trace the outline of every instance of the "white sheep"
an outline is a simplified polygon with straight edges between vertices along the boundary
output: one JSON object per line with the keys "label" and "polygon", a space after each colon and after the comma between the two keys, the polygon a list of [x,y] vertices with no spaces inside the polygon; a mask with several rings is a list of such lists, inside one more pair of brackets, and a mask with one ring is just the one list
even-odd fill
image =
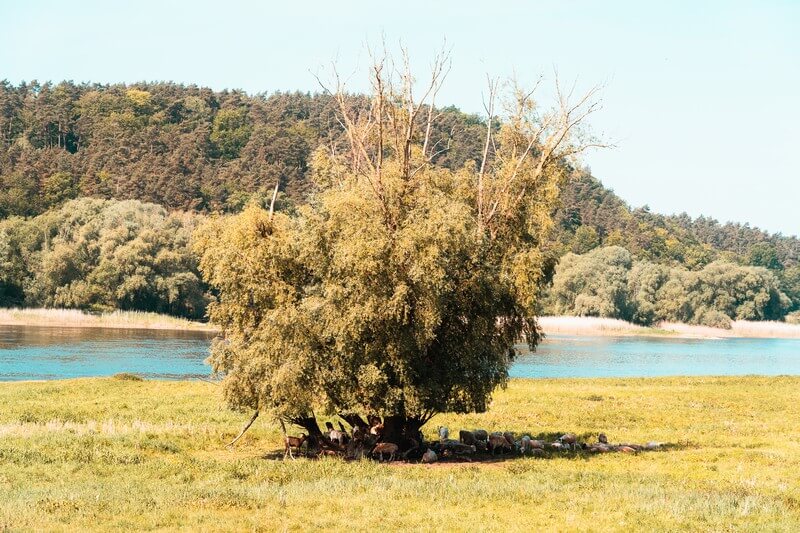
{"label": "white sheep", "polygon": [[429,448],[428,448],[422,457],[422,463],[432,463],[436,462],[438,458],[435,452]]}
{"label": "white sheep", "polygon": [[528,435],[524,435],[521,439],[520,444],[520,454],[524,455],[532,451],[531,439]]}

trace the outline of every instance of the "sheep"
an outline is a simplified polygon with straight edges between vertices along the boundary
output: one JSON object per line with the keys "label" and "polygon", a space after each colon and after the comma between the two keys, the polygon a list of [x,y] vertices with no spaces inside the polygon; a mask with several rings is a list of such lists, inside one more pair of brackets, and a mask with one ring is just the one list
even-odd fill
{"label": "sheep", "polygon": [[569,444],[571,445],[576,443],[577,441],[577,437],[575,434],[571,433],[564,433],[558,440],[564,444]]}
{"label": "sheep", "polygon": [[558,438],[558,440],[562,445],[572,449],[577,449],[577,436],[572,433],[567,433]]}
{"label": "sheep", "polygon": [[520,454],[524,455],[532,451],[531,439],[528,435],[524,435],[520,441],[519,450]]}
{"label": "sheep", "polygon": [[422,457],[422,463],[432,463],[436,462],[438,458],[435,452],[429,448],[428,448]]}
{"label": "sheep", "polygon": [[482,429],[476,429],[472,431],[472,432],[475,437],[476,440],[484,442],[488,442],[488,439],[489,435],[487,431]]}
{"label": "sheep", "polygon": [[498,448],[508,450],[512,448],[506,439],[501,435],[495,434],[489,435],[489,442],[488,446],[493,456]]}
{"label": "sheep", "polygon": [[381,462],[384,458],[384,454],[389,454],[389,462],[393,461],[397,452],[398,452],[399,448],[396,444],[387,442],[383,442],[376,444],[371,453],[372,456],[378,455]]}
{"label": "sheep", "polygon": [[440,441],[443,441],[449,438],[449,430],[448,428],[443,426],[439,426],[438,428],[438,432]]}
{"label": "sheep", "polygon": [[475,445],[477,441],[475,434],[471,431],[465,430],[459,430],[459,438],[460,442],[469,445]]}
{"label": "sheep", "polygon": [[331,422],[327,422],[325,423],[328,433],[328,437],[330,441],[343,447],[347,442],[347,433],[343,430],[335,430]]}
{"label": "sheep", "polygon": [[439,443],[439,448],[443,454],[448,453],[452,453],[458,455],[476,453],[477,447],[473,444],[462,443],[460,440],[448,439]]}
{"label": "sheep", "polygon": [[288,436],[284,436],[285,449],[284,460],[287,455],[294,460],[294,456],[292,454],[292,448],[296,449],[299,454],[302,444],[309,438],[304,433],[300,437]]}

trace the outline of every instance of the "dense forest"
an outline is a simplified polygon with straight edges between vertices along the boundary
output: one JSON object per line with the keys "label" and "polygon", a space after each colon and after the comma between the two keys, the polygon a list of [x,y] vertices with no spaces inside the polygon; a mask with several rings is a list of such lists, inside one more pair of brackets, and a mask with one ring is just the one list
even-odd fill
{"label": "dense forest", "polygon": [[[196,273],[196,261],[189,244],[196,219],[212,212],[237,212],[250,201],[266,201],[277,181],[280,187],[278,209],[290,209],[306,201],[315,189],[308,171],[319,145],[338,146],[346,142],[335,103],[329,95],[301,93],[251,94],[164,83],[145,83],[125,85],[26,83],[0,82],[0,234],[0,306],[25,305],[76,307],[88,309],[125,308],[151,310],[201,317],[208,296]],[[768,233],[749,226],[681,215],[667,216],[632,208],[583,168],[568,167],[572,178],[564,188],[549,251],[554,259],[571,253],[555,279],[547,305],[564,313],[608,314],[597,306],[574,305],[575,296],[591,300],[591,290],[575,285],[575,295],[555,295],[569,265],[596,249],[621,247],[630,255],[630,273],[652,267],[691,292],[715,277],[715,268],[758,267],[756,278],[772,299],[762,313],[749,314],[716,301],[696,303],[697,311],[683,315],[636,311],[628,304],[614,316],[646,322],[659,318],[677,318],[701,323],[724,322],[713,310],[727,317],[778,318],[800,308],[800,239]],[[433,163],[455,170],[480,158],[486,125],[485,119],[448,107],[440,109],[431,138],[437,153]],[[368,106],[367,97],[354,97],[352,106]]]}

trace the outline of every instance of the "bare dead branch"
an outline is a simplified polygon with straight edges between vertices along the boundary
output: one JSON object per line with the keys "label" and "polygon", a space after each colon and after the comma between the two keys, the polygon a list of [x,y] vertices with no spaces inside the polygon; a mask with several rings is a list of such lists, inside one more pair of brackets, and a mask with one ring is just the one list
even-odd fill
{"label": "bare dead branch", "polygon": [[[253,414],[251,418],[242,429],[240,433],[231,442],[227,444],[227,447],[232,447],[244,434],[252,425],[259,416],[259,412],[257,409]],[[285,434],[285,428],[284,431]]]}

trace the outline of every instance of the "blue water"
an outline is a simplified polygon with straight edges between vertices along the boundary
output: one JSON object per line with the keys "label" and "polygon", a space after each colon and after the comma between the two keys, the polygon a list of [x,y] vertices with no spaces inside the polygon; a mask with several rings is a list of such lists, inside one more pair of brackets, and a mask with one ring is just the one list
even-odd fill
{"label": "blue water", "polygon": [[635,377],[689,375],[800,375],[800,339],[689,339],[650,337],[593,337],[549,336],[533,354],[528,353],[519,357],[509,373],[514,377]]}
{"label": "blue water", "polygon": [[106,376],[121,372],[131,372],[146,378],[179,379],[208,376],[211,368],[204,363],[212,335],[204,332],[192,332],[141,330],[12,326],[0,326],[0,381],[43,380],[93,376]]}
{"label": "blue water", "polygon": [[[631,337],[589,337],[549,336],[534,354],[526,353],[517,359],[510,372],[513,377],[633,377],[679,375],[800,375],[800,339],[738,339],[708,340]],[[147,378],[180,379],[209,376],[210,368],[204,363],[212,335],[200,332],[94,329],[0,326],[0,381],[41,380],[110,375],[121,372],[132,372]]]}

